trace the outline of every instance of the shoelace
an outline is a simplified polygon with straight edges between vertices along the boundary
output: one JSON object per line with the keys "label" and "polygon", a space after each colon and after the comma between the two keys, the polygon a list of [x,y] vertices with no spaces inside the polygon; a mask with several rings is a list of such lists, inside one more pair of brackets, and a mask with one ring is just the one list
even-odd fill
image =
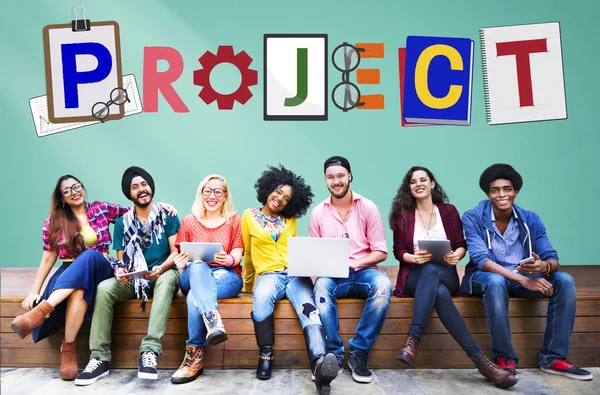
{"label": "shoelace", "polygon": [[414,337],[410,337],[407,342],[407,346],[412,347],[414,347],[416,342]]}
{"label": "shoelace", "polygon": [[502,362],[509,368],[513,368],[514,366],[514,365],[510,359],[503,357],[501,357]]}
{"label": "shoelace", "polygon": [[499,367],[492,362],[492,361],[487,358],[483,358],[479,360],[482,361],[489,369],[493,371],[499,369]]}
{"label": "shoelace", "polygon": [[358,353],[354,353],[355,357],[362,363],[366,363],[367,359],[367,355],[366,354]]}
{"label": "shoelace", "polygon": [[157,365],[156,358],[155,354],[151,352],[146,352],[142,354],[142,364],[145,366],[150,366],[154,367]]}
{"label": "shoelace", "polygon": [[101,365],[101,361],[96,359],[91,359],[93,360],[90,360],[83,372],[84,373],[91,373]]}
{"label": "shoelace", "polygon": [[558,358],[557,361],[562,361],[569,366],[569,367],[574,366],[570,361],[565,358]]}
{"label": "shoelace", "polygon": [[182,364],[185,367],[190,367],[192,364],[194,359],[192,353],[186,353],[184,360]]}

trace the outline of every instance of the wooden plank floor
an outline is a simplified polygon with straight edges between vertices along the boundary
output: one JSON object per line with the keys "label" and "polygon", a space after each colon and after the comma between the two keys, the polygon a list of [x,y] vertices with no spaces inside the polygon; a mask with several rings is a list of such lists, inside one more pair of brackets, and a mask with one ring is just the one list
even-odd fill
{"label": "wooden plank floor", "polygon": [[[1,269],[0,340],[1,363],[3,367],[40,366],[58,367],[59,363],[59,350],[62,334],[58,333],[36,344],[28,337],[22,340],[9,328],[13,318],[24,311],[20,305],[33,282],[37,269]],[[569,358],[580,366],[600,366],[600,286],[600,266],[565,266],[561,269],[575,276],[577,297],[577,316],[571,341]],[[252,294],[241,294],[236,298],[219,301],[219,308],[230,340],[213,347],[207,347],[204,366],[211,368],[256,368],[257,348],[250,314],[252,307]],[[514,346],[520,357],[519,367],[537,367],[537,351],[541,345],[546,321],[547,300],[532,300],[512,298],[509,307]],[[113,358],[111,368],[137,368],[138,347],[147,330],[147,322],[151,301],[143,313],[138,301],[130,300],[116,306],[112,332]],[[410,324],[413,310],[413,299],[393,297],[384,326],[371,354],[368,365],[374,368],[404,368],[395,358],[402,345]],[[442,325],[434,311],[421,341],[416,368],[469,368],[473,365]],[[275,316],[276,325],[275,366],[279,368],[308,367],[307,355],[301,328],[294,310],[286,299],[276,303]],[[173,303],[166,333],[162,340],[163,353],[159,360],[159,368],[177,368],[182,360],[187,334],[187,307],[183,296],[180,292]],[[456,297],[455,303],[477,342],[487,354],[491,356],[491,339],[483,305],[479,297]],[[343,299],[339,301],[340,333],[345,343],[353,336],[364,306],[364,300]],[[88,340],[89,325],[85,323],[78,340],[78,359],[81,368],[89,358]],[[382,267],[395,285],[398,267]],[[458,267],[461,274],[464,267]]]}

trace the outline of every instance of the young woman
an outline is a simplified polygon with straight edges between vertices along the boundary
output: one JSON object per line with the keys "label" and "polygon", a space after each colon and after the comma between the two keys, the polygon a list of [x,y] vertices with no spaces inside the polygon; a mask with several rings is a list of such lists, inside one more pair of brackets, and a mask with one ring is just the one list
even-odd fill
{"label": "young woman", "polygon": [[186,352],[181,366],[172,376],[171,383],[186,383],[194,380],[203,372],[203,348],[207,345],[215,345],[228,339],[218,311],[217,299],[237,297],[242,288],[241,268],[240,264],[243,252],[243,242],[241,230],[241,217],[234,211],[232,195],[226,179],[220,175],[212,174],[203,179],[198,188],[191,214],[184,217],[176,240],[176,247],[180,249],[181,242],[216,242],[221,243],[223,250],[214,256],[214,262],[191,261],[189,255],[182,251],[175,259],[175,263],[182,272],[180,280],[181,291],[187,296],[189,338],[186,343]]}
{"label": "young woman", "polygon": [[[417,348],[434,306],[442,323],[472,361],[482,375],[501,388],[508,388],[516,384],[517,378],[509,372],[501,369],[486,357],[470,333],[452,300],[452,296],[459,292],[459,281],[456,265],[466,254],[466,242],[463,235],[462,223],[457,209],[448,203],[448,199],[441,186],[427,168],[415,166],[411,168],[406,174],[393,202],[389,220],[394,236],[394,255],[401,264],[394,295],[401,297],[414,297],[414,309],[412,321],[404,346],[396,358],[412,367],[417,355]],[[419,247],[419,240],[449,240],[452,251],[443,257],[443,262],[431,263],[432,255],[427,251]]]}
{"label": "young woman", "polygon": [[336,356],[326,352],[325,334],[313,299],[313,284],[310,278],[288,276],[286,268],[287,264],[287,238],[296,236],[296,220],[306,213],[312,201],[313,195],[310,186],[306,185],[303,178],[281,166],[277,168],[270,166],[255,183],[257,198],[262,206],[257,208],[249,208],[242,214],[242,231],[245,249],[244,256],[244,292],[252,292],[256,274],[258,278],[254,291],[252,316],[256,338],[260,351],[256,375],[258,379],[266,380],[271,377],[271,364],[274,357],[273,351],[274,339],[274,303],[286,296],[295,309],[303,330],[311,368],[319,394],[329,394],[331,381],[337,376],[338,368]]}
{"label": "young woman", "polygon": [[[64,326],[65,334],[61,348],[60,377],[64,380],[74,380],[78,371],[76,356],[76,337],[84,320],[91,322],[94,300],[98,284],[113,275],[114,258],[108,256],[111,239],[108,225],[127,212],[129,208],[114,204],[97,201],[90,203],[86,201],[86,191],[84,185],[73,175],[63,175],[57,182],[52,195],[50,215],[45,219],[42,230],[43,253],[39,269],[31,292],[21,304],[28,312],[15,318],[12,323],[12,328],[22,338],[32,333],[33,341],[37,342],[53,334]],[[50,279],[42,295],[39,291],[58,258],[64,262]],[[162,205],[172,212],[172,206]]]}

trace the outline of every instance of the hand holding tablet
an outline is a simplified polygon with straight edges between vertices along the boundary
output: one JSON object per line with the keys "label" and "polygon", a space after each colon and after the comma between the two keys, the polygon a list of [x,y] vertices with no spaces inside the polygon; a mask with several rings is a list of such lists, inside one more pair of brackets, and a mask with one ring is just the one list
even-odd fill
{"label": "hand holding tablet", "polygon": [[189,254],[192,261],[215,262],[215,255],[223,250],[221,243],[193,242],[181,242],[180,247],[181,251]]}
{"label": "hand holding tablet", "polygon": [[126,278],[133,279],[142,278],[144,275],[152,273],[148,270],[141,270],[139,271],[132,272],[126,273],[120,273],[115,276],[119,279],[123,279]]}
{"label": "hand holding tablet", "polygon": [[419,250],[425,250],[431,255],[431,259],[427,262],[432,263],[446,263],[443,258],[447,255],[452,253],[451,245],[449,240],[418,240]]}

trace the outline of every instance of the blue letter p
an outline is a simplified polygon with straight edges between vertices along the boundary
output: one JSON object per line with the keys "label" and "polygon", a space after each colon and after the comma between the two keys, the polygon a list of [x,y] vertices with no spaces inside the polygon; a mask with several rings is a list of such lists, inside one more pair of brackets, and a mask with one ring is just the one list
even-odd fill
{"label": "blue letter p", "polygon": [[[85,43],[80,43],[62,44],[61,49],[63,73],[63,80],[65,108],[79,108],[78,87],[79,84],[86,84],[99,82],[107,78],[111,71],[112,67],[112,57],[109,50],[103,45],[99,43],[89,42]],[[90,55],[95,57],[98,63],[97,67],[93,70],[78,72],[76,59],[77,55]]]}

